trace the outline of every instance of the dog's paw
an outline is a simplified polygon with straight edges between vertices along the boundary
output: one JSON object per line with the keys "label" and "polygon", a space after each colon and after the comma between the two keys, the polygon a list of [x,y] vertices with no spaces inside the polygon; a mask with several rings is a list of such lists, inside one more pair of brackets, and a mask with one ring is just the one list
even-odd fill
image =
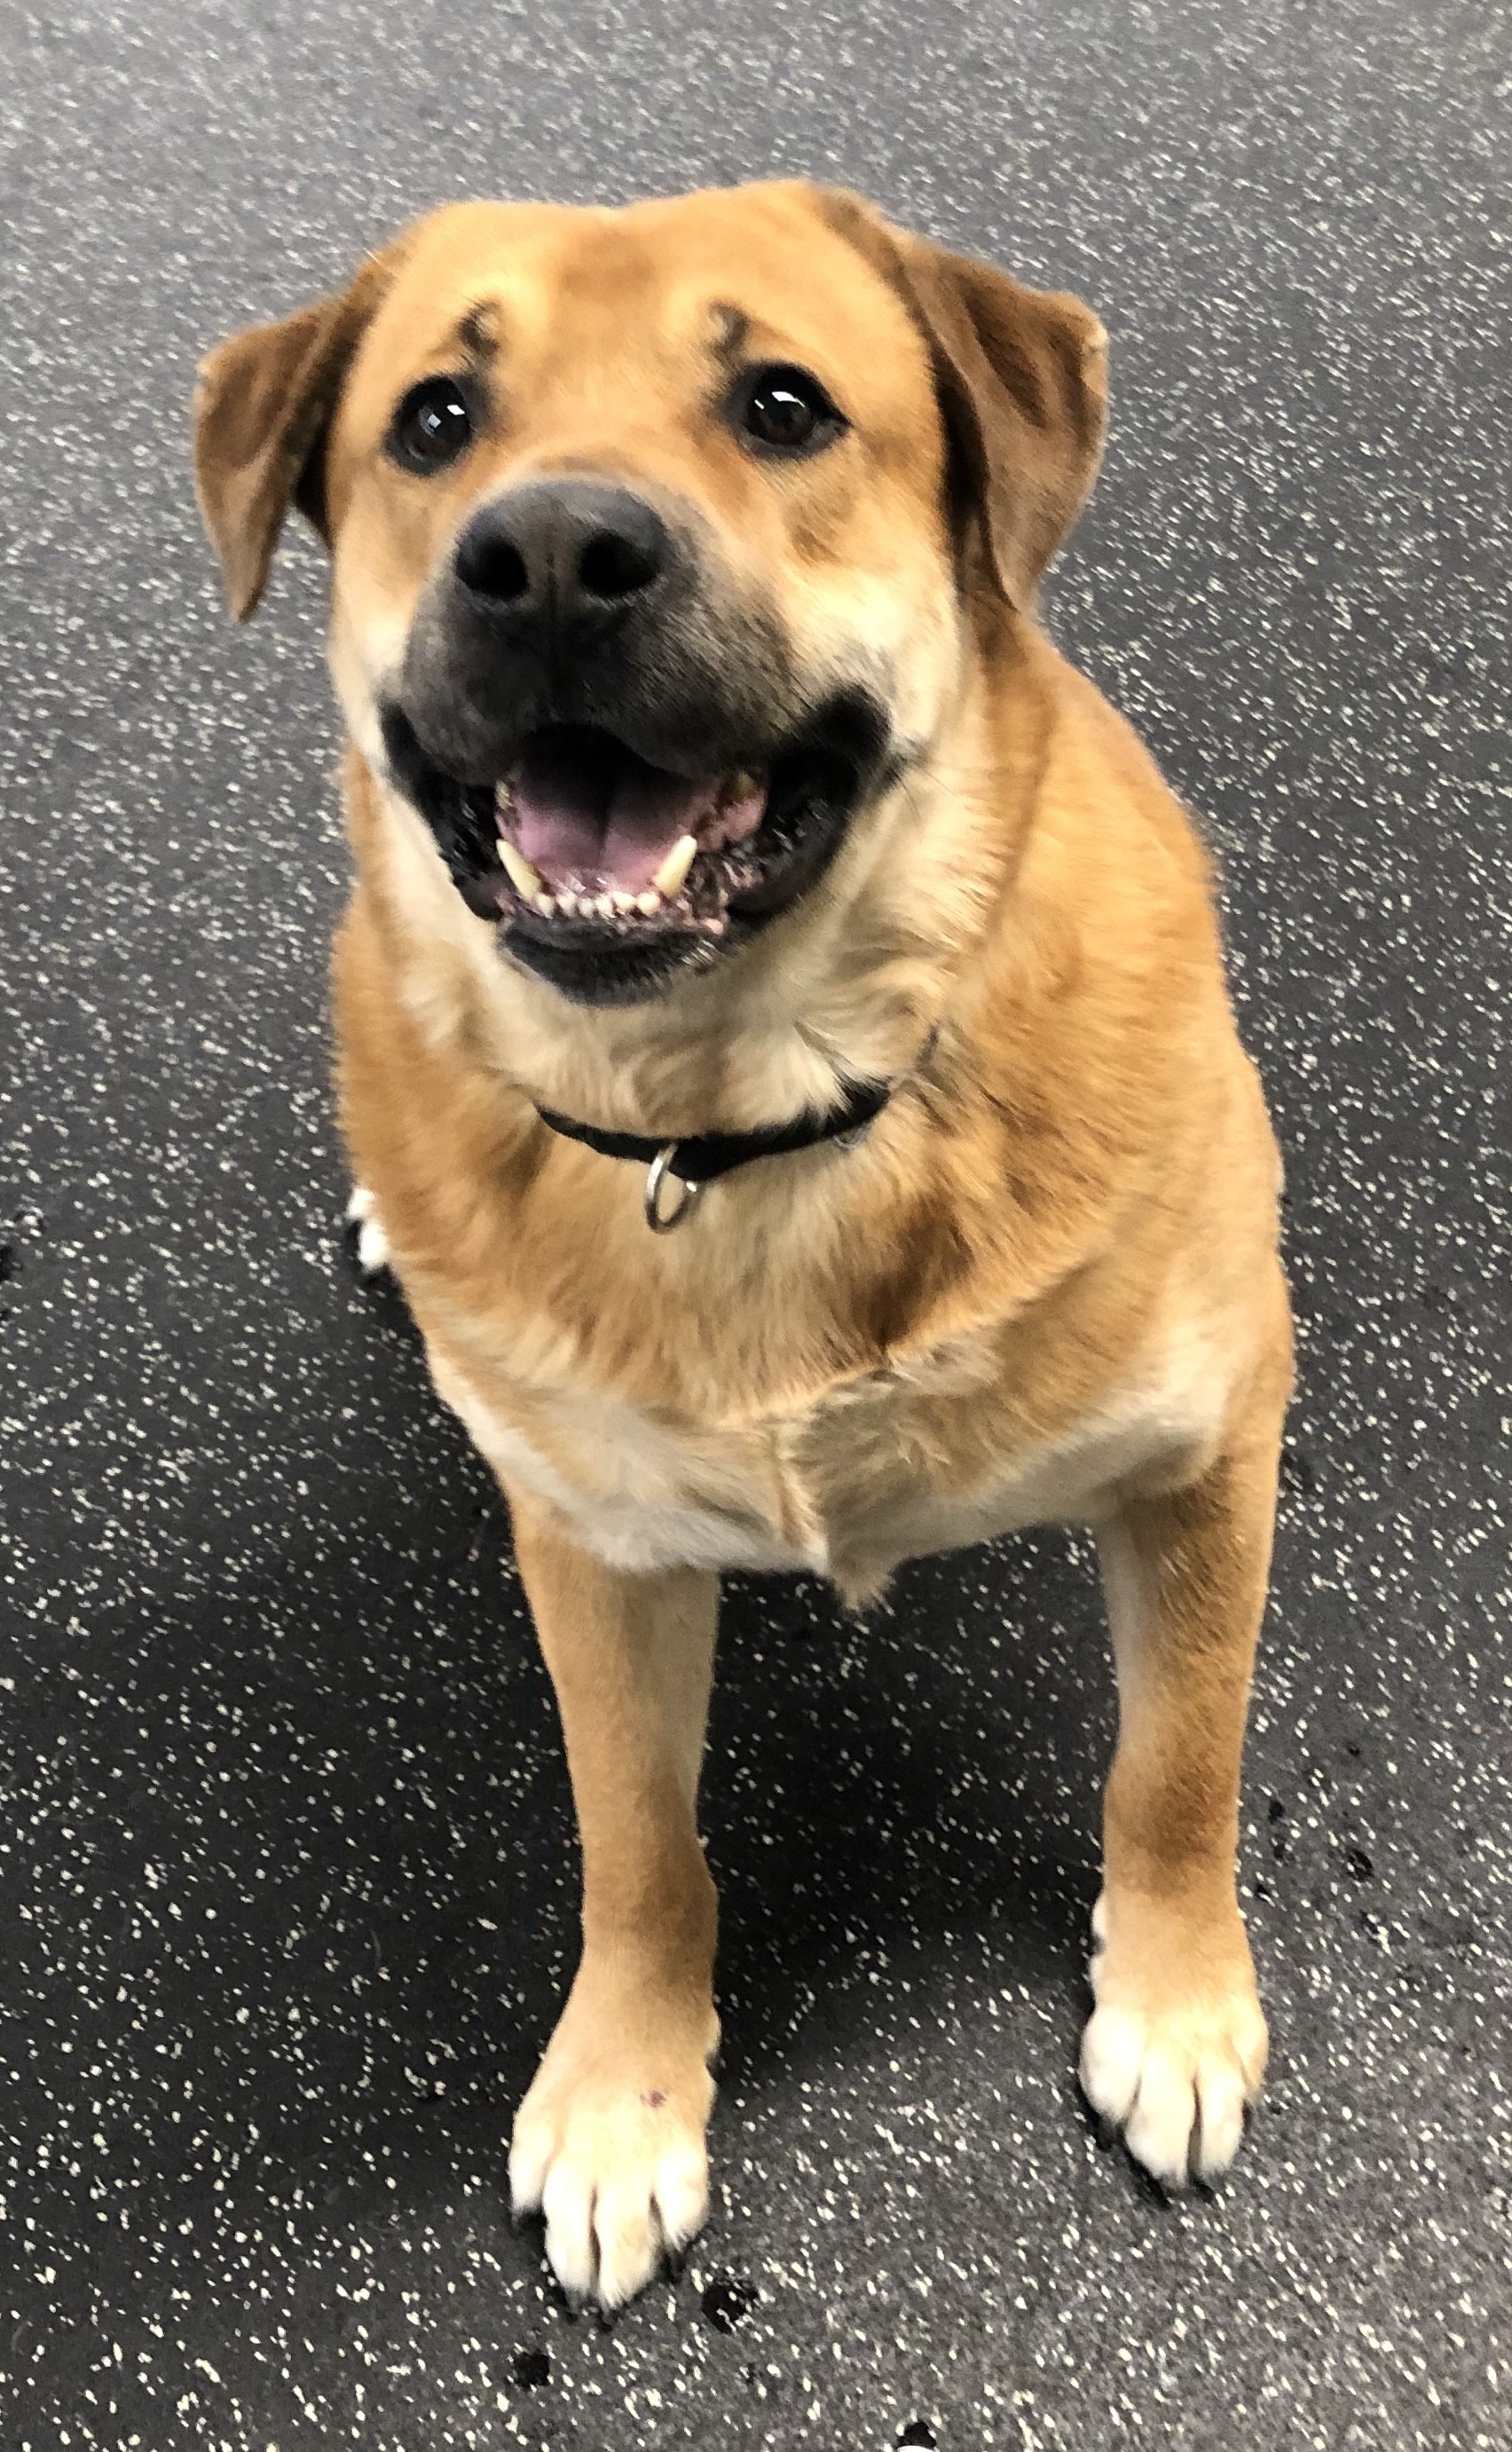
{"label": "dog's paw", "polygon": [[357,1186],[352,1192],[345,1213],[345,1225],[354,1235],[359,1266],[363,1275],[375,1275],[390,1266],[391,1255],[388,1240],[377,1213],[375,1196],[366,1187]]}
{"label": "dog's paw", "polygon": [[707,2064],[718,2039],[716,2020],[707,2044],[649,2045],[637,2019],[637,2042],[620,2044],[569,2005],[514,2124],[509,2164],[511,2205],[517,2218],[540,2210],[545,2218],[545,2256],[567,2295],[577,2303],[592,2299],[607,2311],[621,2305],[649,2283],[666,2257],[681,2249],[703,2226],[709,2206],[705,2131],[716,2089]]}
{"label": "dog's paw", "polygon": [[1179,2193],[1192,2177],[1210,2181],[1229,2165],[1242,2141],[1246,2112],[1258,2097],[1267,2059],[1267,2036],[1243,1927],[1235,1913],[1232,1928],[1196,1943],[1168,1929],[1161,1934],[1117,1928],[1126,1919],[1110,1916],[1106,1892],[1092,1913],[1094,1946],[1090,1973],[1095,2007],[1081,2042],[1080,2083],[1091,2108],[1122,2133],[1129,2152],[1168,2194]]}

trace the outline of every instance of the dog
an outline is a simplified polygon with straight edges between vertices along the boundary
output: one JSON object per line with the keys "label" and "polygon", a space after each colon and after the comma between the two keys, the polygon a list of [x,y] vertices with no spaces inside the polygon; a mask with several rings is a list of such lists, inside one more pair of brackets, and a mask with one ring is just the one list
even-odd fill
{"label": "dog", "polygon": [[581,1963],[512,2134],[509,2184],[567,2294],[617,2307],[706,2221],[717,1907],[696,1818],[721,1569],[810,1570],[859,1607],[904,1559],[1050,1519],[1089,1522],[1098,1542],[1120,1696],[1079,2079],[1092,2109],[1167,2190],[1228,2165],[1262,2081],[1267,2038],[1234,1885],[1241,1748],[1268,1564],[1291,1347],[1274,1137],[1227,1001],[1208,857],[1138,740],[1037,626],[1037,584],[1092,485],[1105,427],[1106,334],[1087,306],[901,231],[850,193],[782,182],[599,209],[475,202],[439,210],[366,260],[345,291],[224,342],[204,364],[194,420],[198,495],[235,617],[254,611],[290,504],[331,552],[330,664],[349,736],[345,796],[357,880],[334,955],[339,1094],[367,1263],[389,1257],[423,1336],[434,1383],[497,1474],[562,1724],[582,1848]]}

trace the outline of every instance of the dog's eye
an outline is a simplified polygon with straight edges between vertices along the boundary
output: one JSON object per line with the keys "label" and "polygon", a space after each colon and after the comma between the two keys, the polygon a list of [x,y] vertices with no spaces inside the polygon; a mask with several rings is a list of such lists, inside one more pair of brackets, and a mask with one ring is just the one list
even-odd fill
{"label": "dog's eye", "polygon": [[439,375],[416,385],[400,404],[389,432],[387,448],[391,457],[416,473],[429,474],[454,463],[467,450],[473,436],[473,422],[468,404],[455,381]]}
{"label": "dog's eye", "polygon": [[739,422],[744,437],[760,450],[789,454],[810,453],[821,447],[844,430],[845,421],[815,377],[794,366],[773,366],[756,368],[744,378],[738,401]]}

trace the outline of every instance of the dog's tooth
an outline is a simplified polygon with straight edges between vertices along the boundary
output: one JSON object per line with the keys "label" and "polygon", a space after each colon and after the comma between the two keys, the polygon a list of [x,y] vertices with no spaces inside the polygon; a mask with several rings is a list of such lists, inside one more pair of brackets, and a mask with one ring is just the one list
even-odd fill
{"label": "dog's tooth", "polygon": [[549,917],[554,916],[558,908],[557,900],[550,893],[542,891],[534,897],[535,906],[541,915]]}
{"label": "dog's tooth", "polygon": [[557,898],[557,905],[559,912],[565,916],[576,916],[579,906],[579,900],[576,894],[568,888],[559,892]]}
{"label": "dog's tooth", "polygon": [[599,919],[609,920],[615,916],[615,897],[607,893],[598,897],[593,905],[594,910]]}
{"label": "dog's tooth", "polygon": [[756,789],[756,779],[748,770],[740,770],[730,778],[725,793],[721,797],[728,801],[735,801],[753,797]]}
{"label": "dog's tooth", "polygon": [[619,916],[629,916],[637,909],[637,897],[620,889],[616,889],[610,898],[614,911]]}
{"label": "dog's tooth", "polygon": [[496,808],[501,812],[509,810],[513,796],[513,777],[498,781],[495,789],[495,799]]}
{"label": "dog's tooth", "polygon": [[697,839],[690,833],[678,840],[654,875],[653,884],[668,901],[680,893],[698,850]]}
{"label": "dog's tooth", "polygon": [[501,837],[499,844],[500,859],[511,881],[521,896],[529,900],[542,891],[542,880],[540,875],[514,844]]}
{"label": "dog's tooth", "polygon": [[654,889],[647,889],[635,897],[634,907],[638,913],[648,918],[656,916],[663,907],[663,900],[661,895]]}

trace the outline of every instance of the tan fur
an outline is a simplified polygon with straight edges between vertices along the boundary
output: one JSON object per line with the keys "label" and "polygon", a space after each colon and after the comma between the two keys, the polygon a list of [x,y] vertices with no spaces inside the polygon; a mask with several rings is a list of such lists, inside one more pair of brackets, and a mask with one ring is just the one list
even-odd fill
{"label": "tan fur", "polygon": [[[437,1377],[510,1494],[521,1568],[561,1700],[585,1849],[585,1969],[516,2134],[516,2188],[548,2212],[548,2249],[568,2285],[623,2297],[698,2203],[713,1929],[692,1813],[707,1666],[659,1705],[647,1659],[658,1624],[677,1656],[722,1565],[811,1566],[862,1601],[904,1556],[1057,1515],[1097,1524],[1112,1602],[1124,1729],[1109,1793],[1102,1956],[1083,2083],[1164,2180],[1227,2161],[1264,2064],[1264,2034],[1232,1887],[1238,1770],[1250,1658],[1261,1612],[1290,1342],[1276,1251],[1278,1164],[1258,1085],[1227,1005],[1207,859],[1142,747],[1032,625],[1032,583],[1090,481],[1101,411],[1101,332],[1087,312],[893,234],[853,201],[783,187],[594,212],[476,205],[433,217],[363,273],[363,327],[326,439],[320,513],[334,544],[332,662],[353,737],[346,789],[358,880],[336,959],[342,1110],[358,1181],[370,1188]],[[680,491],[699,504],[733,571],[765,587],[809,667],[838,676],[878,652],[891,663],[895,722],[921,753],[906,781],[860,817],[824,882],[734,961],[630,1008],[577,1008],[511,964],[454,891],[421,820],[380,781],[372,692],[398,657],[424,577],[478,497],[527,473],[582,466]],[[536,1104],[658,1137],[774,1122],[832,1099],[836,1073],[900,1082],[867,1141],[758,1163],[709,1188],[690,1223],[662,1238],[645,1230],[639,1173],[553,1136]],[[853,404],[859,449],[779,486],[709,433],[706,360],[725,304]],[[395,399],[447,356],[463,317],[481,318],[508,373],[509,419],[455,473],[408,488],[378,453]],[[265,529],[270,478],[251,438],[234,467],[201,450],[207,518],[250,498]],[[944,417],[977,475],[973,516],[950,532]],[[231,551],[239,602],[261,585],[259,533]],[[675,2223],[654,2173],[683,2154]],[[331,346],[351,349],[349,303],[335,301]]]}

